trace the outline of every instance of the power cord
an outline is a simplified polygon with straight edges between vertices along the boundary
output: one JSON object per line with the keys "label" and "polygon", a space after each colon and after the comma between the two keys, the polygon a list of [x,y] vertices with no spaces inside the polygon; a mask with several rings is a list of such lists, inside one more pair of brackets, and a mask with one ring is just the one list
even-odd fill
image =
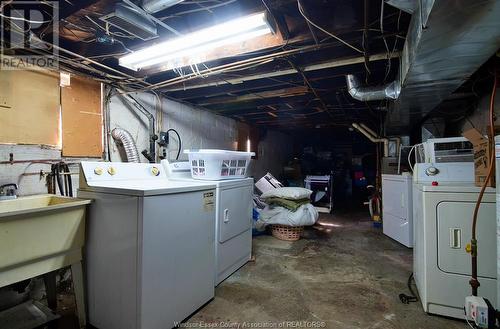
{"label": "power cord", "polygon": [[175,133],[177,135],[178,139],[178,151],[176,156],[176,160],[180,159],[179,158],[182,147],[182,143],[181,138],[179,134],[175,129],[171,128],[166,131],[167,134],[171,131]]}
{"label": "power cord", "polygon": [[417,302],[418,300],[418,298],[412,287],[412,279],[414,278],[414,274],[412,272],[408,278],[407,285],[410,292],[410,295],[407,295],[403,293],[399,294],[399,298],[403,304],[408,304],[412,302]]}

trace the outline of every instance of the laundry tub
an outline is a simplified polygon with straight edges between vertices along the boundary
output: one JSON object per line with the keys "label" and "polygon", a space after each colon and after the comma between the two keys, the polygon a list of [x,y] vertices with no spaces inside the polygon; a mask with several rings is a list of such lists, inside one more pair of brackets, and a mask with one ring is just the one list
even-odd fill
{"label": "laundry tub", "polygon": [[0,201],[0,287],[48,273],[67,266],[71,266],[76,299],[81,325],[85,323],[82,271],[81,264],[82,254],[85,238],[85,207],[92,201],[82,199],[49,195],[37,195],[8,200]]}

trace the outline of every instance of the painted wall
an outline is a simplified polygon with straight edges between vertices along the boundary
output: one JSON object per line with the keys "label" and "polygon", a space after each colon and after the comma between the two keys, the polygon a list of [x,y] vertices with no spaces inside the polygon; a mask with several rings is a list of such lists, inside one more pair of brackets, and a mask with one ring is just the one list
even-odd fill
{"label": "painted wall", "polygon": [[[237,124],[235,120],[221,116],[184,104],[163,98],[162,105],[163,118],[162,131],[172,128],[177,130],[181,136],[183,149],[212,148],[236,150],[238,137]],[[250,172],[252,176],[259,178],[269,171],[274,175],[279,176],[283,167],[291,157],[293,149],[292,137],[283,133],[274,131],[268,131],[264,138],[260,140],[257,159],[252,161]],[[111,98],[109,106],[110,116],[110,128],[120,127],[129,131],[136,140],[139,152],[149,147],[148,142],[147,119],[143,114],[138,114],[123,96],[116,95]],[[156,117],[155,110],[158,106],[156,97],[152,94],[140,93],[142,94],[133,93],[132,96],[137,100]],[[168,150],[168,159],[175,159],[178,144],[175,134],[170,134],[170,144]],[[111,161],[122,161],[123,158],[116,143],[110,140]],[[180,160],[187,160],[187,155],[181,153]],[[141,155],[142,162],[148,161]]]}
{"label": "painted wall", "polygon": [[[66,162],[70,169],[74,195],[76,195],[76,190],[78,187],[79,162],[84,160],[95,161],[97,159],[77,158],[66,158],[61,156],[61,150],[56,148],[40,145],[18,145],[0,144],[0,185],[10,183],[14,183],[19,186],[18,195],[26,195],[43,194],[47,193],[46,176],[51,170],[51,163],[62,161]],[[12,164],[8,163],[10,159],[10,154],[13,154],[13,160],[18,162]]]}

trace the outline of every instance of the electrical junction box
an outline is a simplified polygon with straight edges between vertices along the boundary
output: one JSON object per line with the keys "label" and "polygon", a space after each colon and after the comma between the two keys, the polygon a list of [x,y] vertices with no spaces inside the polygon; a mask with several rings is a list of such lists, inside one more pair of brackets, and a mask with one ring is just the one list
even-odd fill
{"label": "electrical junction box", "polygon": [[469,321],[474,321],[477,327],[482,328],[490,328],[489,310],[489,306],[487,300],[481,297],[473,296],[467,296],[465,300],[465,306],[466,316]]}
{"label": "electrical junction box", "polygon": [[159,137],[158,144],[162,147],[167,147],[169,143],[169,137],[168,132],[160,132]]}

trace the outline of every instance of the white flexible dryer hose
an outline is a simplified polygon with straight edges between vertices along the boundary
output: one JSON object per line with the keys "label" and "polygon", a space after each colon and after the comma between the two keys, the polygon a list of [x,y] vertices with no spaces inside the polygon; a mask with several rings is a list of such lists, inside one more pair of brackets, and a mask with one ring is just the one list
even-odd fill
{"label": "white flexible dryer hose", "polygon": [[124,148],[127,158],[127,162],[131,162],[140,163],[140,157],[134,140],[131,134],[126,130],[122,128],[114,128],[111,133],[112,137],[117,141],[121,142]]}

